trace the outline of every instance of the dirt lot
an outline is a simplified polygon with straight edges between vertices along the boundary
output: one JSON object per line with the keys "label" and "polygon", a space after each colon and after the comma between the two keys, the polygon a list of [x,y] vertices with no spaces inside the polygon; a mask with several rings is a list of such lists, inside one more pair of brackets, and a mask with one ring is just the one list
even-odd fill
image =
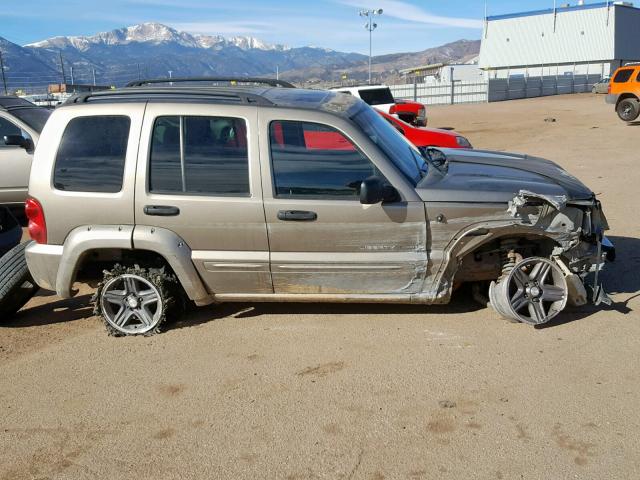
{"label": "dirt lot", "polygon": [[616,306],[605,311],[589,307],[565,313],[557,323],[540,329],[505,322],[489,309],[476,307],[463,292],[450,306],[433,308],[367,305],[230,305],[201,309],[166,333],[152,338],[110,339],[86,306],[88,294],[67,302],[44,296],[35,299],[13,320],[0,327],[0,479],[44,478],[192,478],[377,479],[390,478],[569,479],[640,479],[640,313],[640,234],[638,187],[640,180],[640,125],[624,125],[600,96],[576,95],[491,104],[431,108],[431,126],[452,127],[467,135],[477,147],[525,152],[555,159],[599,193],[613,230],[609,233],[618,248],[618,260],[604,275]]}

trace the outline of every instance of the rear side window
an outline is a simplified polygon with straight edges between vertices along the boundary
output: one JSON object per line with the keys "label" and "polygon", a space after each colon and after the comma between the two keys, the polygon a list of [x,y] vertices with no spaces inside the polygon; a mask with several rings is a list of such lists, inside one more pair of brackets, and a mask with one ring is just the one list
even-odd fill
{"label": "rear side window", "polygon": [[78,117],[70,121],[65,130],[57,153],[54,171],[54,187],[59,190],[71,191],[111,193],[119,192],[122,188],[124,169],[130,126],[130,118],[123,116],[89,116]]}
{"label": "rear side window", "polygon": [[631,77],[633,73],[633,69],[625,69],[618,71],[614,78],[614,82],[617,83],[624,83],[628,81]]}
{"label": "rear side window", "polygon": [[374,166],[343,134],[329,126],[313,123],[290,121],[273,121],[270,126],[271,160],[276,197],[283,198],[357,199],[359,195],[361,182],[368,177],[380,174]]}
{"label": "rear side window", "polygon": [[243,119],[226,117],[184,116],[166,116],[156,118],[152,136],[149,173],[149,191],[155,193],[224,196],[246,196],[250,195],[247,137],[246,125]]}
{"label": "rear side window", "polygon": [[364,89],[359,91],[360,98],[370,105],[390,104],[394,103],[394,99],[392,94],[389,88],[380,88],[376,89]]}

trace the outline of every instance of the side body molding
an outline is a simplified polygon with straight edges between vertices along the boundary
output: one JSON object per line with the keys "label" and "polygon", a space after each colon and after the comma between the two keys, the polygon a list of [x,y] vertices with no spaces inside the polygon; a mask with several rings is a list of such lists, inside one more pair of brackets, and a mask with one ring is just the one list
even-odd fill
{"label": "side body molding", "polygon": [[137,225],[133,231],[133,248],[140,250],[147,250],[155,252],[164,257],[175,273],[189,298],[199,306],[207,305],[213,302],[213,298],[206,289],[192,261],[192,251],[182,238],[170,230],[162,228]]}
{"label": "side body molding", "polygon": [[118,226],[110,225],[90,225],[76,228],[69,233],[64,243],[63,253],[60,261],[56,279],[56,292],[60,297],[65,299],[73,297],[77,293],[72,287],[82,256],[88,251],[102,249],[132,249],[132,243],[133,225],[125,225]]}

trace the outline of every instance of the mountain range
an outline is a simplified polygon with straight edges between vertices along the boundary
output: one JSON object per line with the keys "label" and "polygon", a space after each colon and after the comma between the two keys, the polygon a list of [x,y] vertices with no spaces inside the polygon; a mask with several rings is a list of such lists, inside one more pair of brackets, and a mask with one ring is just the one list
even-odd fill
{"label": "mountain range", "polygon": [[[139,78],[157,78],[193,76],[275,76],[278,69],[282,78],[301,83],[331,81],[346,73],[350,79],[361,80],[367,77],[367,56],[356,53],[347,53],[319,47],[291,47],[270,44],[249,36],[228,37],[186,33],[158,23],[144,23],[88,36],[60,36],[21,46],[0,37],[0,50],[3,56],[5,75],[10,91],[19,88],[32,91],[41,90],[48,84],[62,82],[64,78],[67,83],[94,83],[120,86]],[[373,58],[373,71],[382,80],[402,68],[436,62],[449,63],[468,60],[479,53],[479,41],[460,40],[443,46],[418,52],[378,56]]]}

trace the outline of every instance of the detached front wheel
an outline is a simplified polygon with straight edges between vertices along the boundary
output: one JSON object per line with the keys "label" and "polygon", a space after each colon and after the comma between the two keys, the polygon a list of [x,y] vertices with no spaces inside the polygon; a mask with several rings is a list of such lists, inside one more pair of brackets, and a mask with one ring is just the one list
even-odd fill
{"label": "detached front wheel", "polygon": [[94,299],[94,313],[102,318],[109,334],[114,336],[135,335],[152,335],[160,332],[164,324],[175,312],[177,290],[177,282],[174,276],[166,273],[164,268],[158,269],[144,269],[137,266],[128,268],[117,265],[113,270],[105,272],[104,280],[99,286]]}
{"label": "detached front wheel", "polygon": [[490,300],[493,307],[499,314],[510,320],[535,325],[540,325],[548,322],[564,309],[567,303],[568,295],[568,288],[563,272],[555,263],[547,259],[538,257],[530,257],[516,264],[508,274],[504,276],[496,283],[492,283],[490,290]]}

